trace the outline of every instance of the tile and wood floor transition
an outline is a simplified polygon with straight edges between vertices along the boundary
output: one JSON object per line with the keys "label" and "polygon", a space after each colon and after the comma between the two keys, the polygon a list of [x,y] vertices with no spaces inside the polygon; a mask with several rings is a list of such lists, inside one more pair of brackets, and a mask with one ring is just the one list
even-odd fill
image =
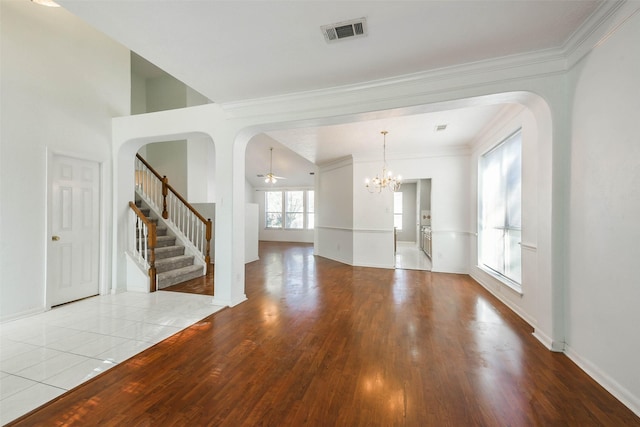
{"label": "tile and wood floor transition", "polygon": [[[398,269],[392,270],[351,267],[313,255],[312,245],[279,243],[260,243],[260,260],[246,265],[246,302],[209,315],[75,388],[11,424],[16,426],[53,425],[82,426],[304,426],[640,426],[640,420],[562,354],[548,352],[531,334],[531,328],[467,276]],[[192,292],[208,292],[210,279],[181,289]]]}
{"label": "tile and wood floor transition", "polygon": [[211,296],[160,291],[152,294],[134,293],[125,293],[95,297],[57,307],[48,312],[0,325],[0,426],[55,398],[193,324],[223,307],[211,305]]}
{"label": "tile and wood floor transition", "polygon": [[432,267],[431,259],[423,252],[415,242],[406,242],[398,241],[396,247],[395,264],[395,268],[400,269],[421,270],[426,271],[430,271]]}

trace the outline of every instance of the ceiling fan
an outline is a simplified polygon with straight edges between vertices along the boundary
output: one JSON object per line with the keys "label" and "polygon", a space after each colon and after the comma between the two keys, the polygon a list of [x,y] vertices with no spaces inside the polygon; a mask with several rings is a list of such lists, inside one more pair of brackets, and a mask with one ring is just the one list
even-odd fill
{"label": "ceiling fan", "polygon": [[265,175],[263,174],[259,174],[256,176],[261,177],[265,177],[265,183],[270,184],[274,184],[276,183],[278,179],[286,179],[286,178],[274,175],[272,171],[273,149],[271,146],[270,151],[270,166],[269,173]]}

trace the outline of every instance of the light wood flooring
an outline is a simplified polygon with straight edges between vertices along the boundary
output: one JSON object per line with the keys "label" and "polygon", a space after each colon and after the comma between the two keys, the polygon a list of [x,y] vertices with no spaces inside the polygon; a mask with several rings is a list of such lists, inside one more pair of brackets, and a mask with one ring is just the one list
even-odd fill
{"label": "light wood flooring", "polygon": [[260,260],[246,266],[246,302],[220,311],[152,347],[19,420],[13,425],[28,426],[397,426],[640,426],[640,420],[562,354],[549,352],[531,335],[533,329],[467,276],[407,270],[390,270],[352,267],[313,255],[312,245],[279,243],[260,243]]}

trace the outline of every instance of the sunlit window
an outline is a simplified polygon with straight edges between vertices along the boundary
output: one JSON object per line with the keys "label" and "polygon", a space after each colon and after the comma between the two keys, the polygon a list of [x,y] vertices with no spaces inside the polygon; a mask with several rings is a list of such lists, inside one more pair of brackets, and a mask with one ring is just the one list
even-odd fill
{"label": "sunlit window", "polygon": [[302,229],[304,225],[304,191],[284,191],[286,203],[285,217],[286,219],[285,224],[285,228],[290,229]]}
{"label": "sunlit window", "polygon": [[306,229],[313,229],[315,221],[314,198],[314,191],[307,191],[307,201],[306,208],[307,218]]}
{"label": "sunlit window", "polygon": [[309,190],[297,190],[293,191],[265,191],[265,226],[269,229],[313,229],[314,225],[314,192]]}
{"label": "sunlit window", "polygon": [[394,192],[394,226],[398,231],[402,231],[403,213],[403,192]]}
{"label": "sunlit window", "polygon": [[282,219],[283,217],[283,205],[282,201],[283,195],[282,191],[267,191],[265,194],[265,220],[266,228],[283,228],[283,223]]}
{"label": "sunlit window", "polygon": [[521,220],[522,144],[521,131],[520,129],[480,158],[479,172],[480,189],[479,194],[479,249],[478,253],[480,266],[506,279],[518,289],[521,283],[521,251],[520,244],[522,231]]}

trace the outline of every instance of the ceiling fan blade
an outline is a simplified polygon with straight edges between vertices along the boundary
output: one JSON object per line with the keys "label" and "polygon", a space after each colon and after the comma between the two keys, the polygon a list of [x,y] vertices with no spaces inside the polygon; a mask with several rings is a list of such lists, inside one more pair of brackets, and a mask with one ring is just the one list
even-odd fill
{"label": "ceiling fan blade", "polygon": [[256,176],[260,178],[272,177],[278,179],[288,179],[285,177],[277,176],[273,174],[269,174],[269,173],[267,174],[257,174]]}

